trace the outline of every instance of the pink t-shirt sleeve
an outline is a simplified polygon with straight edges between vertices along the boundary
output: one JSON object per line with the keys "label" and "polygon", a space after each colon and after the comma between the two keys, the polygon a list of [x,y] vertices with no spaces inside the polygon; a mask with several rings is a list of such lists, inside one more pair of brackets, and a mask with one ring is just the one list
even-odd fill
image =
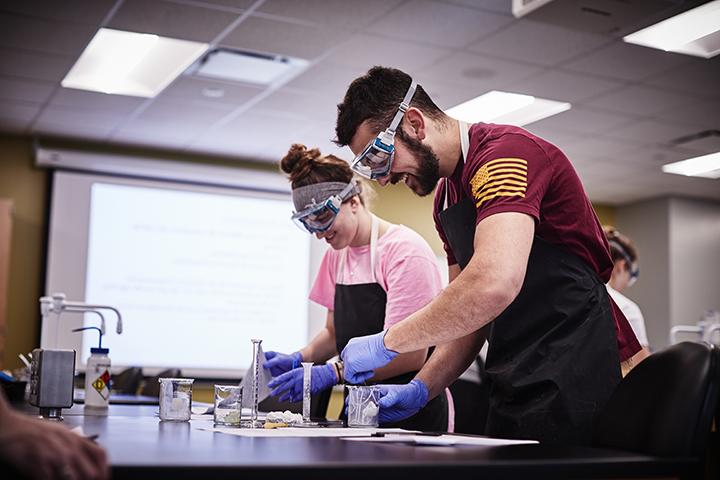
{"label": "pink t-shirt sleeve", "polygon": [[337,253],[332,249],[328,249],[325,253],[320,265],[319,269],[312,288],[309,295],[309,299],[322,306],[326,307],[330,311],[334,310],[334,301],[336,277]]}

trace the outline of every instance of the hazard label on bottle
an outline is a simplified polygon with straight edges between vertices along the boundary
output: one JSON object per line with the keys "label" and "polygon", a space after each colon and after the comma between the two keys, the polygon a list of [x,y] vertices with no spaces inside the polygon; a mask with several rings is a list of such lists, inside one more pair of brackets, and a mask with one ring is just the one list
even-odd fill
{"label": "hazard label on bottle", "polygon": [[102,375],[99,376],[92,384],[93,387],[103,399],[107,400],[109,396],[109,386],[110,376],[109,371],[105,370]]}

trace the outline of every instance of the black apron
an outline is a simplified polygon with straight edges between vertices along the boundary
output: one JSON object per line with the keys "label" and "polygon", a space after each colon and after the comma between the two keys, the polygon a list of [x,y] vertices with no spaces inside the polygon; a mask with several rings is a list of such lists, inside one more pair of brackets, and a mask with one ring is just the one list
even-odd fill
{"label": "black apron", "polygon": [[[530,253],[524,282],[517,297],[489,326],[486,371],[490,384],[490,402],[485,433],[495,437],[536,439],[546,444],[586,445],[590,443],[593,421],[621,379],[620,365],[615,328],[606,286],[588,264],[576,256],[535,236]],[[474,237],[476,221],[476,208],[472,198],[466,198],[439,213],[439,219],[449,245],[461,269],[467,265],[474,252]],[[463,140],[463,161],[467,154],[467,127],[461,125]],[[446,203],[450,184],[446,179],[443,186]]]}
{"label": "black apron", "polygon": [[[345,252],[341,253],[334,299],[334,321],[337,351],[341,353],[351,338],[374,334],[383,330],[387,295],[382,286],[375,281],[375,249],[377,237],[378,219],[373,215],[370,251],[370,259],[373,282],[361,284],[341,284],[346,258]],[[426,431],[447,431],[448,421],[448,405],[446,396],[444,392],[431,400],[415,415],[399,422],[381,425],[384,427],[401,428]],[[382,380],[381,384],[407,384],[414,378],[417,372],[409,372],[398,376]]]}

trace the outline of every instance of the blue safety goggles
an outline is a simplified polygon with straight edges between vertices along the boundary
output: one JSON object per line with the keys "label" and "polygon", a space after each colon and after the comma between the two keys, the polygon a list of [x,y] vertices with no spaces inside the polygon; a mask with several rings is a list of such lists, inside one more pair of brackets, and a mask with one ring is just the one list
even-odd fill
{"label": "blue safety goggles", "polygon": [[417,87],[417,83],[413,80],[402,101],[389,127],[368,143],[362,151],[351,163],[351,169],[359,175],[365,178],[374,180],[386,176],[390,173],[395,154],[394,141],[395,133],[404,115],[408,108]]}
{"label": "blue safety goggles", "polygon": [[353,195],[357,193],[355,181],[351,181],[340,193],[331,196],[322,202],[313,204],[298,212],[293,213],[291,217],[292,221],[300,228],[312,234],[326,231],[332,226],[340,210],[342,203]]}

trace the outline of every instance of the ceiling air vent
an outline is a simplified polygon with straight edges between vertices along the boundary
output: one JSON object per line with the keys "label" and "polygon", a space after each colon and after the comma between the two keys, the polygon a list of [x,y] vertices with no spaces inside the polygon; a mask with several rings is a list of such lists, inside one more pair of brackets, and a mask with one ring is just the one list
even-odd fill
{"label": "ceiling air vent", "polygon": [[261,53],[224,48],[216,48],[205,55],[188,70],[186,74],[203,77],[250,84],[268,86],[276,86],[285,83],[303,71],[310,64],[307,60],[281,55]]}

